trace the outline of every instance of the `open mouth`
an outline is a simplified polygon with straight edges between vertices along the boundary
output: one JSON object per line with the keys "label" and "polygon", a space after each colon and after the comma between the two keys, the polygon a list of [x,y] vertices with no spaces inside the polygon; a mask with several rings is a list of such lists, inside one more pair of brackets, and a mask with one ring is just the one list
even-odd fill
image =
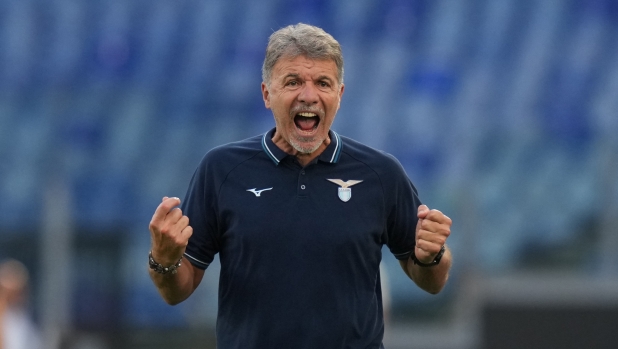
{"label": "open mouth", "polygon": [[294,118],[294,122],[297,128],[302,131],[306,132],[310,132],[314,130],[318,127],[320,120],[317,114],[310,112],[301,112],[296,114]]}

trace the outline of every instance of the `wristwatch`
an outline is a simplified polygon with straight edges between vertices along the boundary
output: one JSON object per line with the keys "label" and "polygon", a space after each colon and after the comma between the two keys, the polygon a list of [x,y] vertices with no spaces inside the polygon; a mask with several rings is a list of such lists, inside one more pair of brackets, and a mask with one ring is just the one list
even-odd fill
{"label": "wristwatch", "polygon": [[414,250],[412,253],[412,259],[414,263],[415,264],[421,267],[431,267],[439,264],[445,252],[445,248],[444,244],[441,248],[441,249],[432,262],[428,263],[423,263],[418,260],[416,256]]}

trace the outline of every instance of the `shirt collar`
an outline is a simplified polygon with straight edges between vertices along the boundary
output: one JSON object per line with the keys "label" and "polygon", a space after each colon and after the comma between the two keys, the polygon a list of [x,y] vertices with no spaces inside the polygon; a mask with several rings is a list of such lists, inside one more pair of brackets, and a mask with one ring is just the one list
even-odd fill
{"label": "shirt collar", "polygon": [[[329,130],[329,137],[331,141],[325,150],[318,156],[318,160],[329,163],[337,163],[340,157],[342,146],[342,142],[340,137],[334,130]],[[272,139],[276,129],[275,127],[264,134],[261,141],[262,147],[269,158],[277,165],[284,158],[289,155],[275,145]]]}

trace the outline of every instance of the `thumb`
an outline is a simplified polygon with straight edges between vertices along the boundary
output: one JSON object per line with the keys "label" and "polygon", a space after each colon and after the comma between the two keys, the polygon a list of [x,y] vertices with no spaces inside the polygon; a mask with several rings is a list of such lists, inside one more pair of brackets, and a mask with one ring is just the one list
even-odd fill
{"label": "thumb", "polygon": [[417,217],[423,219],[421,218],[425,218],[429,212],[429,207],[423,204],[424,205],[420,205],[417,210]]}
{"label": "thumb", "polygon": [[166,200],[167,199],[169,198],[166,196],[165,195],[162,199],[162,202]]}

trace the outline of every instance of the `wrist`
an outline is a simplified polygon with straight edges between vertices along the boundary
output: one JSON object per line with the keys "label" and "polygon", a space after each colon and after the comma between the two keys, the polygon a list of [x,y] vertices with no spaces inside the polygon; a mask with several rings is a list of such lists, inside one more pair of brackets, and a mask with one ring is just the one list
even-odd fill
{"label": "wrist", "polygon": [[414,264],[419,266],[422,267],[431,267],[439,264],[446,250],[445,245],[443,245],[438,253],[431,262],[427,263],[421,262],[416,256],[416,251],[413,251],[411,258]]}
{"label": "wrist", "polygon": [[182,264],[182,256],[178,259],[176,263],[171,264],[161,264],[157,262],[153,256],[153,252],[151,250],[148,257],[149,259],[149,267],[155,272],[161,274],[176,274],[178,269]]}
{"label": "wrist", "polygon": [[149,260],[151,256],[154,260],[155,260],[157,264],[168,267],[174,264],[178,261],[178,258],[177,258],[173,256],[170,258],[170,254],[169,252],[164,250],[162,251],[152,248],[149,253]]}

